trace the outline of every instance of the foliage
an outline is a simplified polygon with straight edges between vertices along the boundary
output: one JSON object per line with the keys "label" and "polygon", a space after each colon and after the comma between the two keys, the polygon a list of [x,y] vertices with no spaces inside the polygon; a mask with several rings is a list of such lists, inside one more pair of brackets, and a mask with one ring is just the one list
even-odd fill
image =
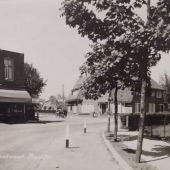
{"label": "foliage", "polygon": [[42,77],[40,75],[37,69],[31,64],[25,63],[24,65],[25,81],[25,88],[29,93],[32,97],[37,96],[39,96],[43,89],[46,84],[46,80],[45,82]]}
{"label": "foliage", "polygon": [[57,106],[58,102],[57,98],[55,96],[51,96],[50,95],[49,100],[53,106],[54,105]]}
{"label": "foliage", "polygon": [[[103,69],[109,67],[111,68],[115,67],[112,65],[114,61],[119,62],[123,54],[123,61],[127,63],[126,69],[129,73],[136,74],[130,77],[138,77],[139,79],[143,79],[147,81],[150,87],[150,67],[154,66],[160,59],[160,51],[168,52],[170,45],[170,37],[169,33],[170,29],[169,20],[169,1],[161,0],[158,2],[156,7],[152,5],[150,12],[150,22],[146,25],[142,18],[134,12],[134,8],[140,8],[147,3],[145,0],[138,0],[134,1],[130,0],[87,0],[83,1],[77,0],[64,0],[62,4],[62,16],[66,16],[66,22],[70,27],[77,28],[79,33],[83,36],[87,36],[91,41],[96,43],[92,48],[93,52],[86,55],[88,61],[84,64],[88,64],[88,69],[95,70],[106,71],[106,75],[112,72],[107,69]],[[102,64],[101,59],[105,63],[102,70],[101,68]],[[100,76],[99,81],[103,83]],[[140,90],[140,85],[139,87],[135,90]],[[94,55],[97,50],[98,54]],[[116,55],[119,59],[115,59]],[[100,68],[96,63],[100,64]],[[94,82],[94,75],[92,78]],[[122,69],[118,69],[123,71],[123,66]],[[105,55],[107,57],[102,57]],[[108,57],[110,54],[110,58]]]}

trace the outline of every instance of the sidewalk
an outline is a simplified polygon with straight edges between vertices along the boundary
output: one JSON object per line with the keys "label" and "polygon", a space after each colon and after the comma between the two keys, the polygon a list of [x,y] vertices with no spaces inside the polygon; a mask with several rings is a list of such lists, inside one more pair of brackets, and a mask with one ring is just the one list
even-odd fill
{"label": "sidewalk", "polygon": [[[125,138],[124,141],[120,142],[117,144],[113,142],[111,142],[112,148],[109,150],[113,150],[112,149],[119,154],[120,157],[134,169],[139,169],[142,167],[143,170],[147,169],[148,170],[152,169],[163,170],[169,170],[170,168],[170,144],[166,142],[159,140],[155,140],[147,138],[144,138],[143,145],[143,152],[141,161],[142,160],[140,164],[141,167],[135,167],[135,164],[131,164],[132,161],[130,161],[131,157],[135,157],[135,155],[137,144],[137,140],[138,132],[121,131],[117,135]],[[120,161],[118,156],[116,160]],[[125,165],[124,168],[125,170],[127,169]],[[115,147],[119,147],[120,148],[115,148]],[[150,167],[146,166],[149,165],[150,165]],[[128,156],[129,154],[130,156],[129,158]],[[127,141],[126,139],[127,137]]]}
{"label": "sidewalk", "polygon": [[[148,139],[144,138],[143,145],[143,149],[142,160],[145,160],[142,162],[146,162],[150,164],[160,170],[169,170],[170,168],[170,144],[166,142],[159,140]],[[122,142],[127,146],[127,147],[131,149],[136,150],[137,142],[136,138],[135,140]],[[137,132],[136,136],[138,134]]]}

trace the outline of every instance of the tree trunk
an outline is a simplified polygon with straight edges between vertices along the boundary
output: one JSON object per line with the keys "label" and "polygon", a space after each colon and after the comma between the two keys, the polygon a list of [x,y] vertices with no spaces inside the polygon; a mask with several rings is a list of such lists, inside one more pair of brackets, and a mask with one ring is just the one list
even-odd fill
{"label": "tree trunk", "polygon": [[[138,164],[141,160],[142,149],[143,141],[145,121],[145,116],[146,112],[145,108],[146,100],[145,102],[146,92],[146,80],[142,79],[141,94],[141,99],[140,103],[141,107],[140,111],[141,109],[139,124],[139,131],[137,144],[136,157],[136,161]],[[150,18],[150,1],[152,0],[147,0],[147,20],[146,25],[149,24]],[[144,74],[147,76],[147,67],[146,69],[141,70],[145,72]],[[142,66],[145,62],[144,63],[140,63]],[[145,65],[144,67],[146,67]]]}
{"label": "tree trunk", "polygon": [[140,104],[141,108],[140,111],[141,109],[139,124],[139,129],[138,140],[137,145],[136,158],[136,162],[139,163],[141,158],[142,150],[143,141],[144,129],[145,113],[146,113],[145,106],[145,99],[146,85],[146,81],[144,80],[142,80],[141,95],[141,99]]}
{"label": "tree trunk", "polygon": [[109,93],[108,106],[108,120],[107,131],[110,132],[110,114],[111,116],[110,111],[110,95]]}
{"label": "tree trunk", "polygon": [[110,108],[111,96],[111,91],[109,92],[108,105],[108,124],[107,131],[110,132],[110,123],[111,125],[110,120],[111,112]]}
{"label": "tree trunk", "polygon": [[117,141],[117,137],[118,127],[118,105],[117,98],[118,88],[116,83],[116,85],[114,94],[114,98],[115,110],[114,119],[115,123],[114,134],[114,141]]}

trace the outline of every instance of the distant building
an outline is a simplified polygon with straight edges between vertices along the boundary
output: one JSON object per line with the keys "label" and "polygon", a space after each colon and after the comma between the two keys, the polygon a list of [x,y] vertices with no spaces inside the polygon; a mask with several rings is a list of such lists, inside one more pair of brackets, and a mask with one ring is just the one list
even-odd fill
{"label": "distant building", "polygon": [[42,110],[46,110],[44,111],[49,110],[57,110],[57,105],[53,103],[49,100],[47,100],[47,102],[46,100],[42,106]]}
{"label": "distant building", "polygon": [[0,115],[3,116],[7,117],[16,116],[16,115],[25,119],[29,116],[29,104],[31,104],[31,98],[29,94],[25,89],[24,82],[24,54],[8,51],[4,50],[0,50]]}
{"label": "distant building", "polygon": [[85,77],[80,77],[78,81],[76,83],[72,90],[70,95],[69,96],[66,101],[68,108],[68,113],[81,114],[90,114],[94,112],[95,112],[101,115],[107,114],[108,108],[108,94],[107,94],[102,97],[101,97],[97,100],[88,100],[83,96],[81,91],[80,88],[81,85],[85,79]]}

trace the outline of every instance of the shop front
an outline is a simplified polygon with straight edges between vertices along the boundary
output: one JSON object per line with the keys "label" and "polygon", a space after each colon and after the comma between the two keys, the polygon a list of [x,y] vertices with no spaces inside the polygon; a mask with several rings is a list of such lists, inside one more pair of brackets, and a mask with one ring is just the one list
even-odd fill
{"label": "shop front", "polygon": [[24,90],[14,90],[0,89],[0,113],[1,117],[10,118],[8,117],[12,118],[16,117],[19,118],[24,119],[26,120],[28,116],[28,107],[31,103],[31,98],[28,92]]}

